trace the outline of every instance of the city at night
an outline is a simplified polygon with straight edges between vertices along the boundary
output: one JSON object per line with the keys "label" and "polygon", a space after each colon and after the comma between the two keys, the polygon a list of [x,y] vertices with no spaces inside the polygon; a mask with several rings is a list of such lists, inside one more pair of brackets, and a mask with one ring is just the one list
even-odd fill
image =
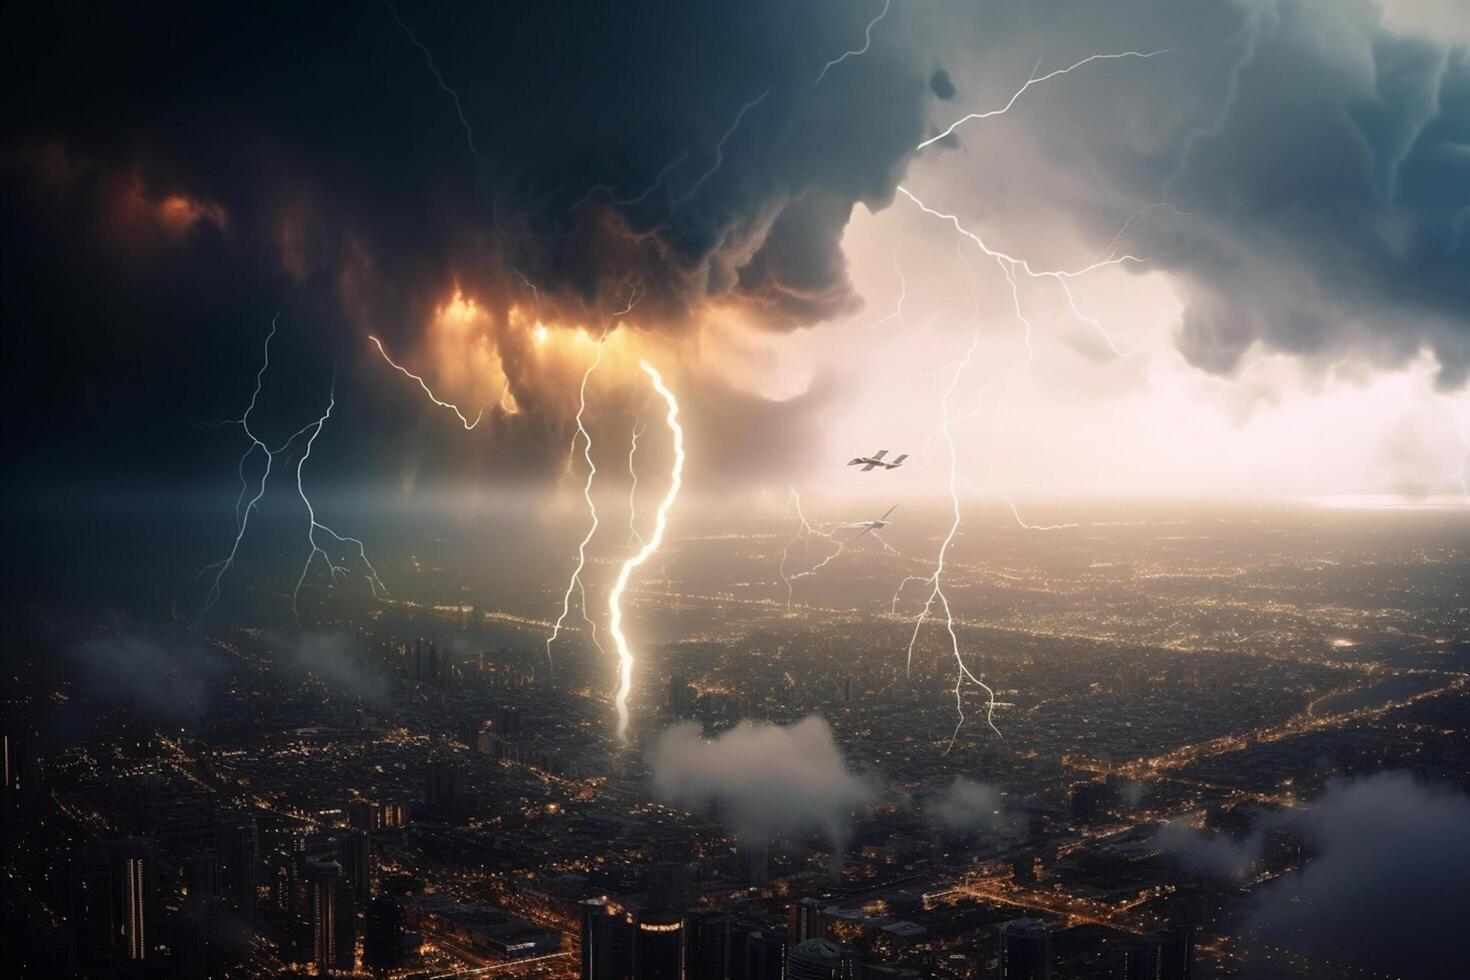
{"label": "city at night", "polygon": [[1470,7],[1455,0],[715,0],[103,6],[19,0],[0,13],[10,103],[0,133],[0,321],[3,325],[4,534],[0,973],[18,978],[498,980],[1158,980],[1465,977],[1470,872]]}

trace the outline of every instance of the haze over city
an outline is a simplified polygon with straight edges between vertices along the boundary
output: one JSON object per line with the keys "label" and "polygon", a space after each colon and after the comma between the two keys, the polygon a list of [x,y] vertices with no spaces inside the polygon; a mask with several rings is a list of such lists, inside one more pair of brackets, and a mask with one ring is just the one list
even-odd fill
{"label": "haze over city", "polygon": [[1470,15],[1446,0],[664,3],[109,9],[18,3],[4,10],[5,80],[22,98],[0,130],[5,481],[4,972],[23,977],[506,977],[710,980],[1459,976],[1470,803]]}

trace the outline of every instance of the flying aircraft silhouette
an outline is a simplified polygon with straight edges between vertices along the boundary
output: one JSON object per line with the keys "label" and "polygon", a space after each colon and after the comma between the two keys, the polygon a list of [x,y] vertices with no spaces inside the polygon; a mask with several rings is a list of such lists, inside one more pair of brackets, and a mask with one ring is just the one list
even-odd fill
{"label": "flying aircraft silhouette", "polygon": [[858,457],[851,460],[847,465],[862,465],[864,473],[879,467],[892,470],[899,467],[907,458],[909,454],[901,454],[890,461],[883,460],[889,450],[883,449],[868,457]]}

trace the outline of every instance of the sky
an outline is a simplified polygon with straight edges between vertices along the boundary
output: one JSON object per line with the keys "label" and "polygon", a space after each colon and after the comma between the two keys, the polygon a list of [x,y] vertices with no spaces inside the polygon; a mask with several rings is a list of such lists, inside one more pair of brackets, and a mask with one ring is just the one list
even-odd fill
{"label": "sky", "polygon": [[[241,447],[238,427],[272,337],[251,424],[273,446],[332,408],[310,460],[315,482],[409,497],[444,485],[565,494],[581,477],[566,464],[579,407],[601,465],[623,464],[634,426],[657,430],[661,408],[637,362],[655,363],[680,399],[689,441],[690,495],[868,494],[873,482],[841,464],[882,447],[911,458],[883,487],[905,497],[946,493],[952,443],[957,487],[1018,497],[1364,498],[1460,504],[1470,456],[1470,18],[1447,0],[1288,0],[981,3],[823,0],[726,5],[667,1],[627,5],[366,5],[352,12],[285,5],[86,13],[21,2],[4,10],[5,82],[30,96],[6,117],[0,147],[5,440],[19,466],[11,498],[176,493],[230,484]],[[643,445],[651,468],[667,465],[668,437],[653,430]]]}

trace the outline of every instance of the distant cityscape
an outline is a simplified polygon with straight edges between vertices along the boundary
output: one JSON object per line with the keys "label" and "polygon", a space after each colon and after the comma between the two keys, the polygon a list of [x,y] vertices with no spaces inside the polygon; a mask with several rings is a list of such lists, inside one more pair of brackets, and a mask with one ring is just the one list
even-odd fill
{"label": "distant cityscape", "polygon": [[[319,632],[215,626],[199,641],[182,622],[143,641],[126,626],[59,611],[72,653],[47,664],[40,648],[20,656],[5,705],[6,974],[18,976],[260,977],[275,976],[686,978],[1188,978],[1241,975],[1406,976],[1282,942],[1246,925],[1253,896],[1312,867],[1322,845],[1292,814],[1308,812],[1340,780],[1396,770],[1465,790],[1470,766],[1466,631],[1463,528],[1446,540],[1427,520],[1366,535],[1379,557],[1349,588],[1329,576],[1365,535],[1322,541],[1320,522],[1275,517],[1280,546],[1263,566],[1211,558],[1209,522],[1151,530],[1124,546],[1105,530],[1071,538],[1066,569],[1044,553],[960,562],[954,576],[962,640],[997,691],[995,737],[974,689],[957,697],[943,637],[924,633],[906,670],[914,609],[843,609],[808,595],[742,602],[742,584],[709,581],[719,568],[734,576],[772,546],[769,532],[702,542],[701,565],[638,592],[640,620],[704,624],[688,638],[646,650],[629,743],[610,736],[606,662],[584,629],[547,659],[542,628],[509,612],[421,601]],[[672,755],[748,744],[747,782],[698,790],[702,760],[671,776]],[[836,769],[807,768],[758,747],[773,733],[832,750]],[[836,563],[812,587],[857,593],[883,557]],[[154,671],[141,688],[119,671],[99,686],[90,652]],[[195,642],[187,661],[141,651]],[[180,703],[165,706],[144,696],[151,685]],[[698,593],[677,588],[682,577],[708,581]]]}

